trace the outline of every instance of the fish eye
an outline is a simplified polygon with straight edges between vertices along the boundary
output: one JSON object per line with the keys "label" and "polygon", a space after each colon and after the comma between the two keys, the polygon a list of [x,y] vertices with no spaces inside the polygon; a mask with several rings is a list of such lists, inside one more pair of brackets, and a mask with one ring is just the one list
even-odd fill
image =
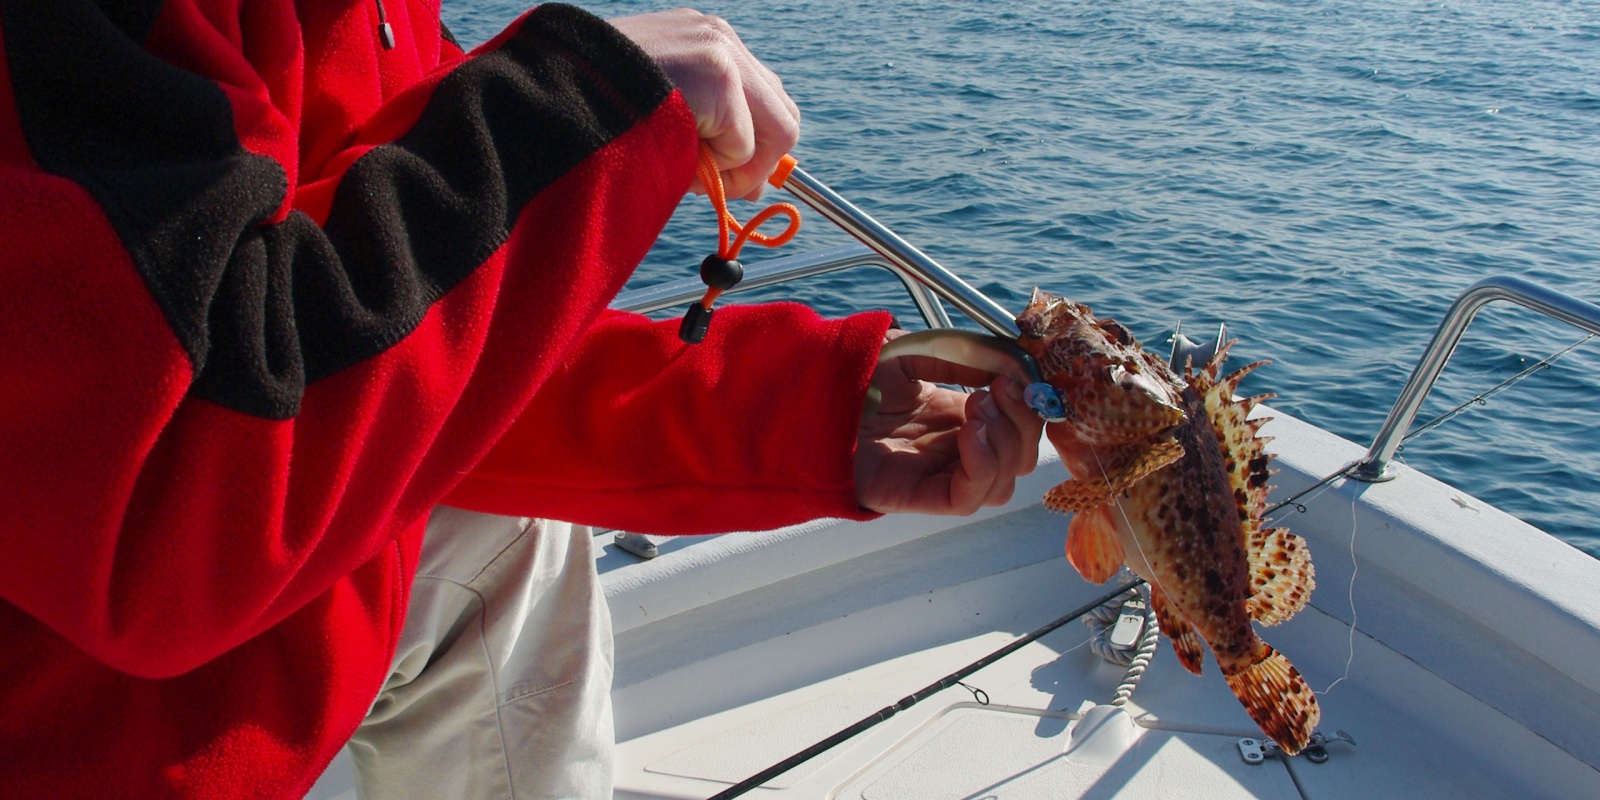
{"label": "fish eye", "polygon": [[1105,331],[1107,335],[1119,344],[1126,345],[1131,345],[1133,341],[1132,333],[1125,326],[1113,319],[1108,318],[1099,321],[1101,326]]}

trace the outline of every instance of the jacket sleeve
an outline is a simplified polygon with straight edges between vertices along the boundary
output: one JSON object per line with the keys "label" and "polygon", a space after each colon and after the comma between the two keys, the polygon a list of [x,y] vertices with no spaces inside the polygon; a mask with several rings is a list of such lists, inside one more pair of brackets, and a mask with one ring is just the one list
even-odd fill
{"label": "jacket sleeve", "polygon": [[854,451],[863,400],[890,317],[881,311],[828,321],[798,304],[722,307],[706,341],[691,348],[678,341],[676,320],[653,322],[635,315],[609,311],[539,392],[505,437],[445,501],[449,504],[496,513],[549,517],[643,532],[676,534],[768,529],[821,517],[868,519],[878,516],[857,505],[854,482]]}
{"label": "jacket sleeve", "polygon": [[[0,3],[0,415],[0,596],[109,666],[148,678],[184,673],[273,625],[394,544],[482,456],[597,319],[664,224],[692,178],[696,137],[690,112],[650,59],[604,22],[567,6],[540,6],[469,57],[394,92],[325,159],[301,165],[301,144],[322,126],[300,79],[325,52],[305,40],[294,2],[247,3],[231,21],[190,3]],[[160,10],[102,13],[101,6]]]}

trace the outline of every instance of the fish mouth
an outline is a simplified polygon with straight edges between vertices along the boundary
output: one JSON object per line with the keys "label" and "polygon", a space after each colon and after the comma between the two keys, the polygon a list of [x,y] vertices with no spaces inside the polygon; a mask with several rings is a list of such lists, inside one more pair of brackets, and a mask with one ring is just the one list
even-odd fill
{"label": "fish mouth", "polygon": [[1015,319],[1022,337],[1030,339],[1042,339],[1052,307],[1057,306],[1062,302],[1061,298],[1054,296],[1035,286],[1025,309]]}

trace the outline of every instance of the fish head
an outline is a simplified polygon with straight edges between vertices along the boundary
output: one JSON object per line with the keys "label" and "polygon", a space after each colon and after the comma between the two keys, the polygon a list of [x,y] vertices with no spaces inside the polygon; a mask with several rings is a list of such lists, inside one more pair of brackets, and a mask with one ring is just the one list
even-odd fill
{"label": "fish head", "polygon": [[1035,288],[1031,301],[1016,320],[1020,333],[1019,344],[1035,358],[1046,381],[1057,389],[1067,410],[1068,421],[1050,425],[1050,436],[1060,449],[1067,439],[1087,445],[1126,445],[1161,434],[1184,421],[1181,396],[1187,384],[1160,359],[1145,351],[1126,327],[1111,318],[1096,318],[1089,307]]}

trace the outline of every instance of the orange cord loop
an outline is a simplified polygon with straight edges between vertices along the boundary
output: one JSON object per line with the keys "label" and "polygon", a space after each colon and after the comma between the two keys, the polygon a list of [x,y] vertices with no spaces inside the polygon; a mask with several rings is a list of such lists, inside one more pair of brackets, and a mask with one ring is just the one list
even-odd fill
{"label": "orange cord loop", "polygon": [[[728,210],[724,187],[710,147],[701,139],[699,153],[698,174],[708,194],[711,203],[718,216],[719,232],[718,257],[735,261],[745,242],[754,242],[766,247],[775,248],[793,239],[800,229],[800,212],[794,205],[786,202],[775,203],[758,213],[746,225],[741,225]],[[785,214],[789,220],[786,229],[773,237],[755,232],[758,227],[778,214]]]}
{"label": "orange cord loop", "polygon": [[[700,301],[687,310],[678,334],[683,341],[692,344],[702,341],[709,327],[713,303],[725,291],[732,288],[742,277],[743,271],[736,258],[745,243],[752,242],[768,247],[777,247],[790,241],[800,230],[800,216],[798,208],[787,202],[775,203],[755,215],[748,223],[741,225],[728,210],[725,189],[716,163],[708,143],[700,140],[697,173],[706,190],[718,219],[718,245],[716,253],[703,263],[701,274],[708,287]],[[787,215],[789,221],[785,230],[776,235],[768,236],[755,232],[758,227],[779,214]],[[785,176],[794,166],[794,160],[786,155],[779,169]]]}

